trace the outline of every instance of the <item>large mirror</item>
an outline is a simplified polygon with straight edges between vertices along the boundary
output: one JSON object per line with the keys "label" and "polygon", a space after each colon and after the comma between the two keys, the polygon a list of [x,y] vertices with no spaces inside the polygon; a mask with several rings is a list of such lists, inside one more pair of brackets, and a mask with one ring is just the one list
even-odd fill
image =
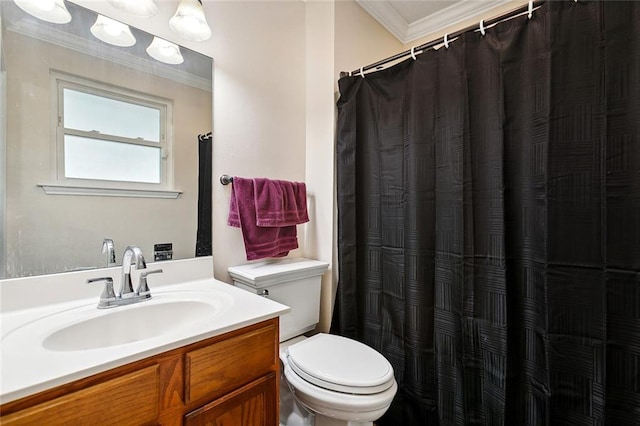
{"label": "large mirror", "polygon": [[[148,262],[154,260],[154,248],[159,244],[171,244],[172,259],[195,257],[198,210],[199,137],[212,131],[212,59],[180,46],[183,63],[171,64],[158,61],[146,53],[155,36],[133,28],[129,29],[137,42],[131,47],[118,47],[99,40],[89,30],[98,18],[96,13],[70,2],[64,2],[73,19],[67,24],[53,24],[33,17],[9,1],[1,1],[2,73],[0,80],[4,121],[1,126],[2,189],[2,234],[0,278],[12,278],[70,271],[106,266],[110,259],[102,250],[105,237],[113,240],[118,263],[125,247],[134,243],[142,248]],[[138,176],[141,161],[131,149],[122,151],[112,163],[98,164],[110,156],[97,147],[112,132],[118,145],[151,153],[159,158],[150,178]],[[105,131],[102,127],[131,127],[142,121],[135,110],[150,111],[161,126],[156,137],[119,136],[119,130]],[[98,145],[79,144],[86,152],[75,157],[72,141],[95,139]],[[83,117],[87,125],[70,125],[72,113]],[[112,172],[134,176],[120,181]],[[162,143],[156,150],[153,142]]]}

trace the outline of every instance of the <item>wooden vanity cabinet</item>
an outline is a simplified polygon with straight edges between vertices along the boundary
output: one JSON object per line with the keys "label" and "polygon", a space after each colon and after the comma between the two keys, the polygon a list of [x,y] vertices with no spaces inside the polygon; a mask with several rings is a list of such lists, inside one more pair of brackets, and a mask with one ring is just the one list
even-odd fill
{"label": "wooden vanity cabinet", "polygon": [[8,426],[19,425],[151,425],[272,426],[278,424],[279,383],[278,318],[269,320],[129,364],[2,405],[0,409],[0,424]]}

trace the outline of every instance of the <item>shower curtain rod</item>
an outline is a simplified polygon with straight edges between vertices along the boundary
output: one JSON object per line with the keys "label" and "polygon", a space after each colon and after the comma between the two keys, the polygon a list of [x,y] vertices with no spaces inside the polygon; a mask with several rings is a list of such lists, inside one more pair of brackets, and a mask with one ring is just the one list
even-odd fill
{"label": "shower curtain rod", "polygon": [[[435,46],[452,41],[464,33],[472,30],[479,31],[493,26],[499,23],[510,19],[525,13],[530,13],[539,8],[546,1],[532,1],[527,4],[490,20],[482,21],[483,25],[482,29],[479,24],[473,25],[453,33],[445,35],[446,39],[441,37],[392,56],[361,68],[350,72],[341,72],[339,77],[353,76],[357,75],[364,76],[364,72],[373,69],[376,71],[383,69],[383,65],[406,57],[410,57],[422,53],[426,50]],[[573,0],[575,3],[579,0]]]}

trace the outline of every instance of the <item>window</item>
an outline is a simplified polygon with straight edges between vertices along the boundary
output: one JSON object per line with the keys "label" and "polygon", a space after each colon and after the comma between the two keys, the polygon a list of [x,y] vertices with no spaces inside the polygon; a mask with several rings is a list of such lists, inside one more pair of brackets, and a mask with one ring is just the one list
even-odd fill
{"label": "window", "polygon": [[167,137],[171,114],[171,102],[165,99],[62,74],[54,74],[52,80],[57,96],[57,123],[56,130],[57,176],[58,184],[110,188],[160,190],[170,189],[170,144]]}

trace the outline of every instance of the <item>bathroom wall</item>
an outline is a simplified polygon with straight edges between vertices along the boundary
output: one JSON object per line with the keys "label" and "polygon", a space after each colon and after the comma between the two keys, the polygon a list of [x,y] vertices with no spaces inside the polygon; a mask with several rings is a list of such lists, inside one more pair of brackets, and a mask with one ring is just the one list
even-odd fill
{"label": "bathroom wall", "polygon": [[335,26],[336,31],[335,48],[335,87],[337,92],[337,80],[341,71],[351,71],[378,61],[382,59],[393,55],[403,50],[403,45],[380,24],[360,7],[355,1],[336,1]]}
{"label": "bathroom wall", "polygon": [[[300,248],[289,255],[302,256],[330,262],[331,266],[323,278],[322,297],[319,331],[329,330],[337,272],[334,266],[335,227],[334,152],[337,91],[337,80],[341,71],[372,62],[401,50],[403,45],[352,0],[328,1],[245,3],[212,3],[211,11],[216,6],[220,18],[224,15],[225,27],[217,27],[221,35],[215,42],[214,136],[221,145],[214,149],[214,172],[243,175],[275,177],[306,181],[308,192],[310,223],[298,227]],[[215,274],[218,279],[231,281],[226,272],[228,266],[246,262],[239,230],[226,226],[229,188],[214,185],[214,230],[214,252]],[[227,110],[220,102],[238,106],[245,101],[256,119],[238,127],[229,124],[242,119],[242,110]],[[257,44],[263,51],[259,57],[248,58],[238,52],[245,47]],[[259,68],[261,64],[267,65],[264,74],[257,75],[248,61]]]}
{"label": "bathroom wall", "polygon": [[[230,283],[227,267],[247,263],[240,229],[231,227],[226,224],[231,186],[222,186],[216,180],[221,173],[249,177],[262,177],[298,181],[305,181],[306,134],[305,129],[305,57],[305,3],[300,1],[266,2],[207,2],[207,17],[211,19],[214,36],[209,44],[214,61],[214,96],[213,205],[213,228],[214,266],[216,278]],[[304,226],[298,226],[299,247],[305,246]],[[301,248],[289,254],[300,258],[304,253]],[[309,219],[315,223],[317,219],[312,211]],[[308,193],[313,198],[313,188]]]}

